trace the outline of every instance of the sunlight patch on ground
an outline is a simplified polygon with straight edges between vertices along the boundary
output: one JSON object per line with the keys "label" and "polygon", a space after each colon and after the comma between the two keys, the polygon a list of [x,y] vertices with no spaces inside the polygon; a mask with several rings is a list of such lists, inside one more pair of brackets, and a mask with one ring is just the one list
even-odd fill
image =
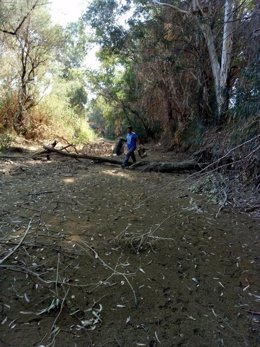
{"label": "sunlight patch on ground", "polygon": [[62,181],[67,184],[70,184],[75,183],[75,178],[73,177],[65,177],[67,178],[63,178]]}
{"label": "sunlight patch on ground", "polygon": [[131,176],[129,171],[125,170],[121,169],[123,170],[114,169],[116,170],[108,170],[104,169],[103,171],[102,169],[102,173],[109,176],[113,176],[125,178],[131,181],[133,181],[134,180],[132,176]]}
{"label": "sunlight patch on ground", "polygon": [[78,241],[81,241],[83,237],[81,236],[83,235],[74,234],[72,235],[71,235],[69,240],[66,240],[66,243],[70,244],[74,244],[71,246],[75,247],[75,244],[74,243]]}

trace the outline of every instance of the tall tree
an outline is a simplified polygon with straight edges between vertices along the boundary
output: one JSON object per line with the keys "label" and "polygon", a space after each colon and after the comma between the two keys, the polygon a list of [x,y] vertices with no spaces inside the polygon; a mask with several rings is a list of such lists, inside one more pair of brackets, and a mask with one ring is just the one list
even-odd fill
{"label": "tall tree", "polygon": [[[120,3],[115,0],[94,0],[86,14],[85,18],[95,30],[96,38],[101,46],[101,59],[114,55],[118,57],[117,62],[110,60],[110,65],[117,64],[119,60],[127,71],[131,70],[136,81],[129,89],[124,87],[124,99],[133,110],[138,110],[143,120],[152,127],[168,130],[173,135],[181,138],[182,134],[188,127],[192,128],[196,122],[201,129],[210,122],[225,122],[229,109],[234,103],[236,88],[238,84],[238,72],[245,63],[243,58],[246,54],[240,43],[242,38],[238,36],[240,26],[245,28],[245,23],[252,22],[252,18],[256,5],[254,1],[244,0],[194,0],[186,1],[176,0],[166,3],[154,1],[157,6],[151,6],[151,2],[141,1],[127,2],[128,7],[124,7],[124,3]],[[130,6],[132,6],[131,15],[126,26],[120,27],[120,15],[125,11],[125,18]],[[104,88],[105,84],[101,79],[99,84]],[[113,73],[111,68],[106,74]],[[136,97],[131,99],[131,94]]]}
{"label": "tall tree", "polygon": [[69,23],[65,29],[64,36],[64,45],[60,51],[58,59],[60,63],[60,82],[67,90],[66,94],[68,97],[70,105],[76,113],[80,116],[84,114],[87,101],[87,96],[85,76],[85,58],[89,48],[89,38],[86,33],[84,22],[80,18],[78,21]]}
{"label": "tall tree", "polygon": [[161,6],[167,6],[184,15],[193,16],[198,24],[200,29],[204,36],[207,46],[208,53],[210,58],[212,74],[213,74],[216,98],[218,119],[221,119],[226,112],[228,107],[228,83],[231,65],[234,23],[235,0],[225,0],[224,3],[222,48],[220,56],[218,54],[218,44],[216,36],[213,31],[213,20],[215,20],[217,15],[216,8],[220,5],[221,1],[212,2],[205,0],[192,0],[191,7],[190,9],[184,9],[168,3],[162,3],[156,0],[155,3]]}
{"label": "tall tree", "polygon": [[38,98],[37,86],[45,74],[48,63],[52,58],[51,54],[61,43],[61,32],[59,27],[51,25],[50,20],[50,16],[41,8],[34,8],[26,17],[21,26],[9,39],[6,45],[9,49],[9,53],[16,57],[16,64],[12,67],[14,68],[13,72],[16,77],[16,84],[18,89],[19,101],[19,109],[17,114],[17,118],[15,122],[15,126],[18,131],[26,131],[26,127],[25,122],[29,122],[30,118],[28,112],[31,108],[37,104]]}

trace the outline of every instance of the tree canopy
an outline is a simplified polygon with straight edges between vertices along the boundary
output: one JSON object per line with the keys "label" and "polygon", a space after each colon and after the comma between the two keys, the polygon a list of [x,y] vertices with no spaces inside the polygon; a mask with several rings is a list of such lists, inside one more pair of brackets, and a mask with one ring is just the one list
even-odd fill
{"label": "tree canopy", "polygon": [[[105,0],[93,0],[86,8],[80,19],[76,22],[68,24],[65,30],[51,22],[46,2],[42,0],[21,0],[14,2],[4,2],[0,4],[2,65],[0,70],[2,115],[0,119],[1,126],[11,124],[17,130],[26,133],[30,126],[33,112],[48,100],[54,100],[51,94],[57,93],[65,108],[63,112],[78,117],[90,118],[93,126],[99,123],[106,129],[109,136],[116,135],[118,129],[132,123],[144,137],[156,139],[164,138],[172,145],[180,145],[185,140],[199,142],[206,129],[216,125],[221,126],[233,120],[257,116],[259,105],[259,44],[260,38],[258,25],[259,17],[259,5],[257,1],[243,0],[217,0],[213,1],[199,0],[184,1],[174,0],[167,2],[139,0],[131,1]],[[97,57],[101,65],[95,70],[88,68],[86,58],[92,46],[99,47]],[[10,112],[9,116],[3,116],[7,107]],[[49,107],[55,115],[57,106]]]}
{"label": "tree canopy", "polygon": [[[102,62],[103,74],[99,74],[100,83],[95,83],[96,92],[120,107],[125,118],[130,117],[134,123],[137,116],[148,135],[154,136],[164,133],[172,139],[173,143],[178,143],[190,127],[200,134],[204,127],[216,124],[223,124],[242,111],[241,107],[245,103],[254,109],[259,101],[259,72],[259,36],[256,23],[259,18],[259,6],[256,1],[172,1],[168,3],[140,1],[119,2],[107,0],[94,0],[83,16],[85,22],[95,30],[95,39],[101,47],[99,57]],[[117,69],[112,66],[120,66],[124,72],[119,83]],[[118,91],[115,94],[115,84]],[[107,81],[113,81],[113,85]]]}

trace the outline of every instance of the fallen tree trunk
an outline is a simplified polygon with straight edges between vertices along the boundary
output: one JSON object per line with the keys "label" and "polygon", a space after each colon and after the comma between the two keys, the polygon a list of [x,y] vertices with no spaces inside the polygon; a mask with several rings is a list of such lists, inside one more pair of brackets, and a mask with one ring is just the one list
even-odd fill
{"label": "fallen tree trunk", "polygon": [[113,164],[121,165],[122,163],[123,162],[115,159],[103,157],[100,157],[84,154],[70,153],[63,150],[60,150],[49,146],[45,146],[45,144],[43,147],[46,151],[48,153],[52,152],[77,159],[87,159],[92,160],[96,162],[105,162]]}
{"label": "fallen tree trunk", "polygon": [[[171,162],[156,162],[144,161],[140,161],[135,163],[128,167],[128,169],[133,170],[140,170],[144,172],[152,171],[169,173],[176,172],[199,171],[201,168],[198,163],[193,161]],[[102,163],[108,163],[112,164],[121,165],[122,161],[110,158],[93,156],[92,155],[72,153],[67,152],[48,146],[43,146],[46,151],[45,154],[52,152],[77,159],[87,159]]]}
{"label": "fallen tree trunk", "polygon": [[201,170],[200,166],[197,162],[193,161],[170,162],[157,162],[141,161],[136,163],[135,163],[129,167],[129,169],[140,170],[144,172],[148,172],[152,171],[169,173],[176,172],[197,171]]}

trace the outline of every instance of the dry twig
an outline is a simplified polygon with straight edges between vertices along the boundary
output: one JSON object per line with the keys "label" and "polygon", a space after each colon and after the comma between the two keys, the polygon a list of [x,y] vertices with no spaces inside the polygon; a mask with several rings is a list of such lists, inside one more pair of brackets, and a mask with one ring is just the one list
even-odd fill
{"label": "dry twig", "polygon": [[59,271],[60,257],[60,253],[58,253],[57,267],[56,272],[56,277],[55,290],[58,297],[58,285]]}
{"label": "dry twig", "polygon": [[[217,159],[217,160],[203,168],[200,172],[196,172],[188,176],[185,180],[187,180],[195,176],[201,176],[206,175],[222,168],[226,167],[230,165],[230,163],[221,165],[216,168],[209,171],[205,171],[217,164],[222,160],[228,156],[229,154],[233,152],[237,149],[251,142],[260,138],[260,135],[257,135],[251,139],[247,141],[246,141],[239,145],[234,147],[228,151],[225,155]],[[248,154],[248,155],[241,159],[232,162],[232,165],[243,161],[256,152],[260,149],[260,146],[258,146],[253,150]]]}
{"label": "dry twig", "polygon": [[52,334],[51,332],[52,335],[55,330],[55,325],[59,318],[63,309],[64,304],[70,290],[70,288],[68,288],[65,294],[61,303],[60,309],[58,314],[55,319],[52,325],[51,330]]}
{"label": "dry twig", "polygon": [[138,304],[138,302],[136,294],[134,289],[128,278],[130,276],[132,276],[136,274],[134,273],[127,273],[119,271],[117,269],[118,266],[123,265],[117,263],[114,269],[113,267],[112,267],[104,261],[94,249],[85,242],[82,241],[77,244],[84,250],[85,250],[84,246],[85,247],[91,251],[94,255],[94,258],[99,260],[99,261],[103,267],[111,271],[112,273],[106,280],[106,281],[110,278],[116,275],[117,276],[122,276],[125,280],[129,286],[133,294],[134,298],[135,306],[139,305]]}
{"label": "dry twig", "polygon": [[150,240],[155,240],[160,241],[158,240],[176,241],[172,238],[169,238],[165,237],[155,236],[154,233],[159,230],[162,225],[168,220],[174,216],[174,214],[170,214],[172,215],[169,215],[165,218],[158,224],[153,228],[152,226],[148,232],[142,234],[138,233],[130,233],[127,231],[129,227],[127,227],[115,238],[119,240],[124,240],[128,242],[133,248],[137,253],[142,249],[143,249],[146,244],[149,244],[151,247]]}
{"label": "dry twig", "polygon": [[18,244],[2,259],[0,261],[0,265],[4,263],[4,261],[6,261],[9,257],[13,255],[22,244],[30,229],[31,228],[32,218],[31,218],[29,222],[26,230],[22,238]]}

